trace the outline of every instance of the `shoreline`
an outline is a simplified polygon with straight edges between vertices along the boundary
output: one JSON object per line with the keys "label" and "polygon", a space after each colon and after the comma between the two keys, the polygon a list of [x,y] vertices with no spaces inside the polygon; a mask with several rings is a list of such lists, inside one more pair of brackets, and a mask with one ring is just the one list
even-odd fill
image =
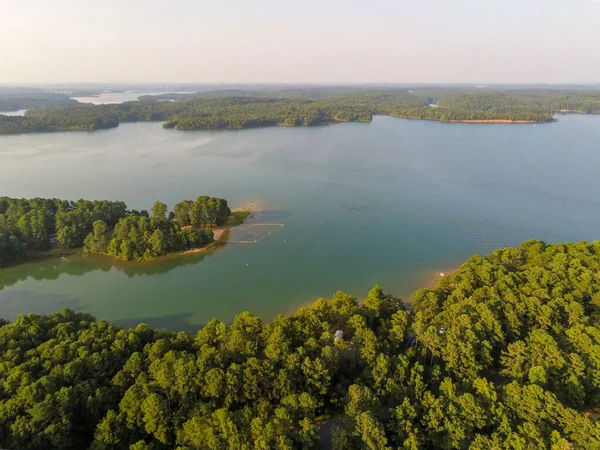
{"label": "shoreline", "polygon": [[[462,264],[435,270],[428,270],[420,277],[419,287],[409,293],[403,293],[386,291],[384,287],[384,292],[399,298],[408,310],[412,309],[412,298],[416,292],[425,289],[432,289],[445,277],[451,277],[459,270]],[[312,306],[318,300],[323,299],[327,300],[336,293],[332,293],[330,297],[316,294],[305,300],[301,300],[297,303],[290,304],[281,314],[287,316],[296,312],[303,308]],[[356,297],[359,304],[362,304],[367,295],[366,293],[362,296]]]}
{"label": "shoreline", "polygon": [[[190,249],[183,252],[174,253],[175,255],[180,254],[182,255],[199,253],[211,249],[218,248],[220,244],[223,244],[227,242],[228,232],[233,228],[242,224],[255,213],[261,211],[253,209],[256,205],[262,205],[258,202],[244,204],[232,210],[232,214],[229,218],[235,218],[234,213],[239,213],[237,218],[239,222],[211,228],[213,232],[213,242],[204,247]],[[225,240],[220,238],[225,237]]]}
{"label": "shoreline", "polygon": [[443,123],[474,123],[476,124],[481,123],[485,124],[486,123],[517,124],[540,124],[555,123],[559,120],[551,116],[550,120],[539,121],[533,120],[523,120],[501,119],[460,119],[442,120],[438,118],[430,118],[412,117],[389,114],[376,114],[383,117],[390,117],[394,118],[418,121],[425,121]]}
{"label": "shoreline", "polygon": [[416,290],[423,289],[433,289],[442,279],[446,277],[453,276],[456,271],[460,269],[461,265],[450,267],[449,268],[443,269],[438,272],[431,273],[425,280],[426,280],[423,286]]}
{"label": "shoreline", "polygon": [[396,294],[391,294],[400,297],[405,305],[409,308],[411,307],[411,300],[417,291],[425,289],[434,289],[439,282],[444,278],[451,277],[459,270],[462,264],[457,265],[443,266],[434,270],[430,269],[421,271],[416,277],[418,280],[418,287],[410,291],[399,292]]}
{"label": "shoreline", "polygon": [[[119,121],[118,123],[91,129],[76,127],[69,127],[53,129],[17,131],[8,131],[0,132],[0,136],[8,136],[32,134],[42,134],[64,132],[93,132],[114,129],[124,124],[143,123],[160,123],[163,129],[172,129],[178,131],[203,131],[226,130],[247,130],[274,127],[299,128],[304,127],[306,128],[347,123],[372,123],[373,120],[340,120],[307,125],[277,124],[271,124],[243,127],[212,127],[190,128],[178,128],[175,126],[163,126],[170,121],[154,120],[142,121]],[[372,114],[375,115],[412,120],[421,120],[445,123],[483,123],[524,124],[553,123],[559,121],[557,119],[538,121],[502,119],[460,120],[443,120],[436,118],[425,118],[389,114]],[[583,112],[573,111],[556,111],[557,114],[589,114]],[[26,117],[24,116],[12,116],[8,115],[4,117]]]}
{"label": "shoreline", "polygon": [[232,213],[237,212],[241,212],[248,211],[252,213],[255,213],[260,212],[265,210],[264,206],[265,206],[262,202],[255,200],[253,201],[244,203],[241,205],[237,206],[234,208],[232,208]]}
{"label": "shoreline", "polygon": [[440,122],[451,123],[493,123],[514,124],[527,124],[548,123],[552,122],[544,122],[529,120],[521,120],[499,119],[483,119],[481,120],[450,120],[444,121],[440,120]]}

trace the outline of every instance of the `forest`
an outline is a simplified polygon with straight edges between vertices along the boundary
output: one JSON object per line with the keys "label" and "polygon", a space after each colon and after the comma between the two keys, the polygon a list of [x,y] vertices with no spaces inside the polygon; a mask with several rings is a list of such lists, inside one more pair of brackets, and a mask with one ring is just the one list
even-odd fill
{"label": "forest", "polygon": [[227,223],[231,211],[224,199],[201,196],[194,201],[186,201],[188,217],[184,217],[177,205],[178,217],[172,212],[168,213],[167,205],[159,201],[155,202],[150,213],[146,211],[129,210],[123,201],[92,201],[80,199],[76,202],[56,199],[20,199],[0,197],[0,268],[40,256],[51,250],[83,248],[86,253],[106,255],[125,260],[147,261],[173,253],[204,247],[213,241],[213,233],[210,227]]}
{"label": "forest", "polygon": [[0,447],[15,449],[59,448],[64,449],[305,449],[316,448],[385,450],[390,449],[600,449],[600,280],[600,242],[550,245],[532,239],[515,248],[500,249],[484,257],[475,255],[452,274],[444,276],[433,288],[420,290],[410,300],[411,308],[376,285],[362,301],[338,291],[331,299],[321,299],[289,316],[278,316],[270,324],[244,311],[228,324],[214,318],[194,334],[153,329],[143,324],[126,330],[88,315],[67,310],[45,316],[21,315],[12,323],[0,321]]}
{"label": "forest", "polygon": [[170,94],[142,97],[137,101],[116,104],[94,105],[68,100],[33,107],[22,116],[13,117],[0,115],[0,134],[64,131],[91,131],[116,127],[121,123],[152,121],[163,122],[164,127],[182,130],[261,127],[266,126],[308,126],[347,122],[371,122],[373,114],[388,115],[394,117],[448,122],[475,121],[554,122],[556,113],[600,114],[600,91],[532,89],[483,89],[421,87],[417,88],[361,88],[357,87],[337,88],[333,87],[323,88],[316,87],[258,91],[230,90],[215,91],[192,94]]}
{"label": "forest", "polygon": [[0,92],[0,113],[29,109],[34,109],[48,107],[62,107],[79,105],[76,100],[70,99],[68,95],[62,94],[38,92],[33,90],[22,92],[18,91],[12,92]]}

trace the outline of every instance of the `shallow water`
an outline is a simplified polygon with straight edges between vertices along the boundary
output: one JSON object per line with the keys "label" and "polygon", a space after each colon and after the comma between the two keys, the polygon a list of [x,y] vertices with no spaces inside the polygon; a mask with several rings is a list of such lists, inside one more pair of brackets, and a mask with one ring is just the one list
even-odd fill
{"label": "shallow water", "polygon": [[231,233],[231,239],[251,242],[231,243],[216,251],[172,258],[148,264],[118,263],[106,258],[74,256],[0,270],[0,316],[13,320],[19,313],[55,311],[65,306],[131,327],[142,321],[154,326],[192,330],[214,317],[227,321],[246,309],[268,320],[321,296],[330,297],[338,288],[360,297],[378,282],[385,290],[405,296],[426,283],[433,274],[454,267],[476,252],[481,254],[534,237],[551,242],[597,239],[600,229],[599,170],[600,162],[600,116],[561,116],[558,123],[541,125],[449,124],[378,117],[371,124],[353,123],[307,128],[278,127],[238,131],[208,131],[186,132],[162,129],[159,123],[124,124],[115,129],[93,132],[41,134],[0,137],[0,195],[125,200],[131,209],[148,209],[156,198],[172,205],[179,200],[204,194],[228,198],[232,206],[259,202],[264,212],[253,217],[251,223],[282,224],[263,228],[244,227]]}

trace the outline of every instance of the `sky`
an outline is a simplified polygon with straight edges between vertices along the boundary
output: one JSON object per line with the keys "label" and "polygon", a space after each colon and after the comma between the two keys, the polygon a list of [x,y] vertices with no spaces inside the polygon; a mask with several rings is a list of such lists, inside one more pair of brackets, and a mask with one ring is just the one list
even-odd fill
{"label": "sky", "polygon": [[67,83],[71,82],[268,83],[595,83],[600,82],[600,1],[590,0],[195,0],[0,0],[0,84]]}

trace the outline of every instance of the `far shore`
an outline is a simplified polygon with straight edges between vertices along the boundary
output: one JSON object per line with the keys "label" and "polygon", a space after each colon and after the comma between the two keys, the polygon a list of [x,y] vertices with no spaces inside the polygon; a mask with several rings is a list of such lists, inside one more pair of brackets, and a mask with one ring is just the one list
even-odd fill
{"label": "far shore", "polygon": [[497,123],[518,124],[527,124],[548,123],[546,122],[533,121],[523,120],[515,120],[497,119],[492,120],[454,120],[442,121],[440,122],[457,123]]}
{"label": "far shore", "polygon": [[496,119],[486,119],[478,120],[462,119],[442,120],[438,118],[431,118],[409,117],[404,116],[400,115],[387,114],[383,114],[380,116],[386,116],[396,118],[419,121],[420,120],[443,123],[459,123],[492,124],[496,123],[501,124],[540,124],[553,123],[559,120],[555,118],[546,121],[524,120]]}

